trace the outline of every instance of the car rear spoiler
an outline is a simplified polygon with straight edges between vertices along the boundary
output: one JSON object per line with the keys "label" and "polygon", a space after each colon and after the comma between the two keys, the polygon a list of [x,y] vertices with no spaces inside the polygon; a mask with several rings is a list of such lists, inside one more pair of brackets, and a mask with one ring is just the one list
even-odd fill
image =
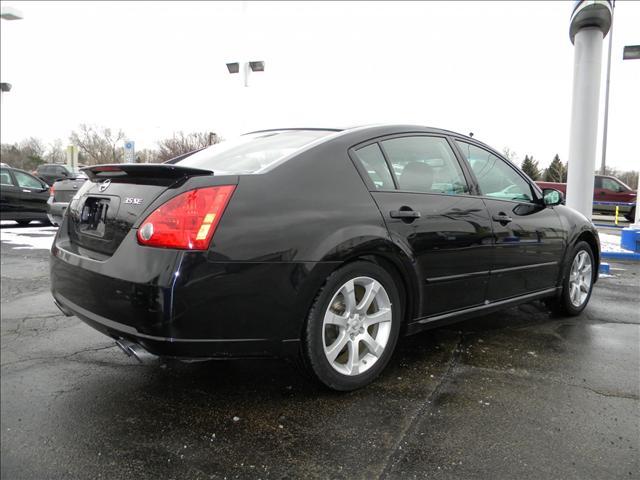
{"label": "car rear spoiler", "polygon": [[187,177],[213,175],[214,171],[169,164],[146,164],[125,163],[121,164],[111,164],[99,165],[81,168],[87,175],[91,181],[96,182],[106,179],[117,179],[123,177],[130,179],[152,179],[175,180]]}

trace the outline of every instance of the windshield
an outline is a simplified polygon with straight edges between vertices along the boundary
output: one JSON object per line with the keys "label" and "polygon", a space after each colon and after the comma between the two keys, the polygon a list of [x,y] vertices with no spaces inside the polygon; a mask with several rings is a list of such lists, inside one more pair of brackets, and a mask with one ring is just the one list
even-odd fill
{"label": "windshield", "polygon": [[246,135],[211,146],[195,153],[179,161],[179,165],[210,170],[217,174],[239,174],[262,173],[274,166],[281,160],[320,139],[336,132],[328,130],[281,130],[283,131],[260,132]]}

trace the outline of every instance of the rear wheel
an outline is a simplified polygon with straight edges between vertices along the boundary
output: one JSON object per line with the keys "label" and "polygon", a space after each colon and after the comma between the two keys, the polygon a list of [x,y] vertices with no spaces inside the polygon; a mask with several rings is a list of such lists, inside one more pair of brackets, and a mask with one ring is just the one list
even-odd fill
{"label": "rear wheel", "polygon": [[628,221],[633,222],[635,221],[635,216],[636,206],[632,207],[630,211],[625,214],[625,217]]}
{"label": "rear wheel", "polygon": [[592,292],[594,275],[595,262],[592,250],[588,243],[581,241],[576,244],[570,256],[562,284],[562,291],[560,296],[549,302],[549,306],[557,313],[573,316],[578,315],[586,308]]}
{"label": "rear wheel", "polygon": [[399,333],[401,313],[399,291],[392,276],[379,266],[368,262],[354,262],[334,272],[320,291],[308,315],[301,352],[303,363],[315,378],[329,388],[341,391],[353,390],[371,383],[385,368],[394,350]]}

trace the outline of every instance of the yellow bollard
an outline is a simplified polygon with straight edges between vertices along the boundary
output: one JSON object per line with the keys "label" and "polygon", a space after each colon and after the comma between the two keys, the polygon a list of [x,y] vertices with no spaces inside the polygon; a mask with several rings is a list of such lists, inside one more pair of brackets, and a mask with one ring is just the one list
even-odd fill
{"label": "yellow bollard", "polygon": [[615,225],[618,226],[619,222],[619,206],[616,206],[615,209]]}

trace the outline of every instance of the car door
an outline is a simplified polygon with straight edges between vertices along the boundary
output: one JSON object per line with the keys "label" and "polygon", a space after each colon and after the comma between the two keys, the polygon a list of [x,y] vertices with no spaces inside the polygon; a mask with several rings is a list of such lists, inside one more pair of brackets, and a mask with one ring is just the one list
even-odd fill
{"label": "car door", "polygon": [[422,294],[419,316],[425,317],[483,304],[491,265],[491,225],[483,200],[471,195],[467,180],[448,140],[443,136],[411,134],[386,138],[361,145],[351,151],[383,216],[392,239],[411,256],[421,282]]}
{"label": "car door", "polygon": [[529,180],[510,163],[482,147],[460,140],[455,140],[460,152],[467,161],[481,195],[491,216],[494,240],[494,252],[487,298],[491,302],[539,291],[556,286],[566,243],[567,233],[553,207],[545,207]]}
{"label": "car door", "polygon": [[2,219],[14,219],[16,215],[20,213],[20,205],[19,190],[9,169],[3,168],[0,171],[0,215]]}
{"label": "car door", "polygon": [[42,217],[46,215],[47,207],[46,203],[49,196],[49,188],[46,183],[35,177],[22,171],[14,170],[13,172],[18,188],[18,195],[20,207],[23,214],[28,216],[32,214],[36,217]]}

